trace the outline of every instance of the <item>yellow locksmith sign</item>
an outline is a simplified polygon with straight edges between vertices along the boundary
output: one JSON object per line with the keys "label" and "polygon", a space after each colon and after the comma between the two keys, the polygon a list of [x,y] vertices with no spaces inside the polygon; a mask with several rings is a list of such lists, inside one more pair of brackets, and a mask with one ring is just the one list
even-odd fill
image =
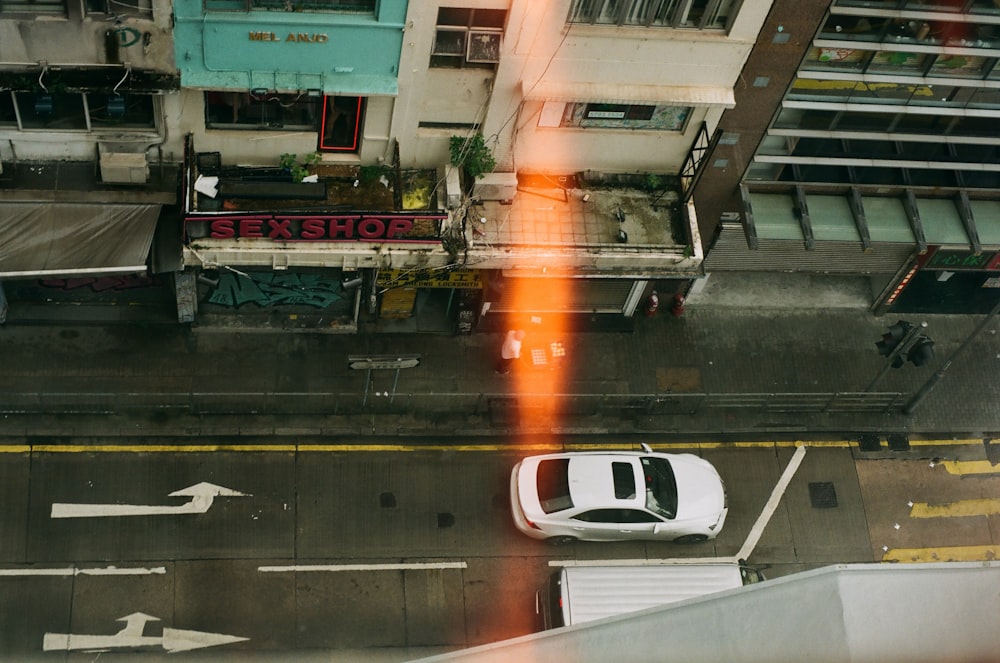
{"label": "yellow locksmith sign", "polygon": [[480,270],[448,270],[383,270],[378,273],[377,284],[380,288],[414,287],[421,288],[450,288],[481,289],[483,285]]}

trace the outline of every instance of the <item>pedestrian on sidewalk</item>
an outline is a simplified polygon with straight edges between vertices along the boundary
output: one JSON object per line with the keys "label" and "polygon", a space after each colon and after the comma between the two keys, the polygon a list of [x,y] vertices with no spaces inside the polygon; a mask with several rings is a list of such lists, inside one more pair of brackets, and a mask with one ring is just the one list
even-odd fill
{"label": "pedestrian on sidewalk", "polygon": [[495,369],[497,374],[508,374],[516,361],[520,359],[523,340],[527,334],[522,330],[510,330],[506,333],[500,352],[500,358]]}

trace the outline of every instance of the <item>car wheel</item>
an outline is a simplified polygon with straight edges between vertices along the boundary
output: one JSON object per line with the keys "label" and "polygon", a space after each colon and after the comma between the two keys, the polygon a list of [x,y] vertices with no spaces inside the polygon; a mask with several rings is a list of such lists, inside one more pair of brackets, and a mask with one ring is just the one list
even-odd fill
{"label": "car wheel", "polygon": [[545,540],[547,543],[553,546],[564,546],[575,542],[578,540],[574,537],[570,536],[554,536],[556,537],[551,537]]}
{"label": "car wheel", "polygon": [[703,542],[707,540],[709,536],[702,534],[688,534],[674,539],[674,543],[689,544]]}

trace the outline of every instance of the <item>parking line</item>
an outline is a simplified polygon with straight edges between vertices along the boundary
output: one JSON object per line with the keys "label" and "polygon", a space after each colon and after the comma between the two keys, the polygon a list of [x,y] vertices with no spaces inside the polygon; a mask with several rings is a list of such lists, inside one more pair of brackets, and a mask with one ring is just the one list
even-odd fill
{"label": "parking line", "polygon": [[924,502],[914,503],[911,508],[910,518],[919,518],[957,517],[978,516],[986,516],[1000,514],[1000,498],[981,498],[977,499],[962,500],[940,504],[931,504]]}
{"label": "parking line", "polygon": [[1000,554],[1000,545],[981,545],[979,546],[962,546],[927,548],[894,548],[884,552],[882,562],[919,563],[944,562],[991,561],[997,559]]}
{"label": "parking line", "polygon": [[437,562],[413,563],[356,564],[326,565],[299,565],[277,566],[258,566],[258,572],[334,572],[400,570],[466,569],[468,563],[463,562]]}
{"label": "parking line", "polygon": [[74,576],[79,575],[102,576],[143,575],[162,575],[166,573],[166,567],[141,568],[143,567],[123,568],[113,567],[89,568],[68,567],[44,569],[33,568],[29,569],[0,569],[0,576],[16,577],[21,576]]}
{"label": "parking line", "polygon": [[986,474],[1000,474],[1000,465],[993,465],[987,460],[965,461],[946,461],[948,460],[937,463],[945,467],[949,474],[963,476],[967,475]]}
{"label": "parking line", "polygon": [[766,526],[776,510],[784,493],[804,458],[807,448],[806,446],[799,446],[796,450],[774,488],[769,498],[757,520],[753,526],[738,554],[737,559],[747,559],[758,543]]}

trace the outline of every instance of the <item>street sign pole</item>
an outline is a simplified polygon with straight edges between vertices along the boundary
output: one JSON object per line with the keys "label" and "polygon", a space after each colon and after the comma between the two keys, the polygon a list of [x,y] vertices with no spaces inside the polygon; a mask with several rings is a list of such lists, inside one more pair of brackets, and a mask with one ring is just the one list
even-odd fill
{"label": "street sign pole", "polygon": [[408,354],[404,355],[348,355],[348,366],[353,370],[366,370],[365,386],[362,406],[366,406],[368,393],[373,370],[395,370],[395,375],[389,403],[393,402],[398,382],[400,371],[407,368],[412,368],[419,365],[421,358],[420,354]]}

